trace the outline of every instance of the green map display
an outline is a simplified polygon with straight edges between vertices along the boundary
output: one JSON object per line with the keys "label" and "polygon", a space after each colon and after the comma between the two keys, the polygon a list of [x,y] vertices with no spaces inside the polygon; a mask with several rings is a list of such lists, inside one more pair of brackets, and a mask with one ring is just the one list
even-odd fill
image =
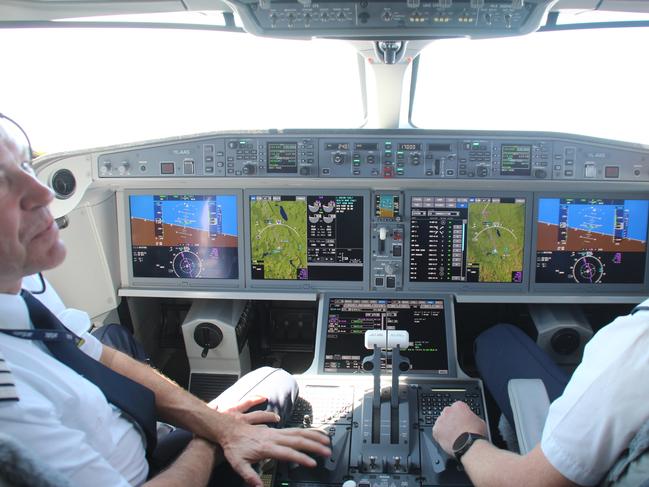
{"label": "green map display", "polygon": [[251,249],[252,265],[263,265],[264,273],[264,279],[277,279],[292,280],[297,279],[307,271],[307,203],[306,198],[298,201],[273,201],[269,199],[257,199],[250,202],[251,232]]}
{"label": "green map display", "polygon": [[477,265],[479,269],[479,282],[512,282],[513,273],[522,272],[523,260],[525,205],[521,203],[510,203],[476,202],[469,205],[467,235],[467,266]]}

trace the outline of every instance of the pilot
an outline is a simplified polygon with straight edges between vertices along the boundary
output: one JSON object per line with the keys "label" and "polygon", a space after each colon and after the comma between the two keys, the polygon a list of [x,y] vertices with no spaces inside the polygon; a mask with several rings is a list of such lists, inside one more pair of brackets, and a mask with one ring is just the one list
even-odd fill
{"label": "pilot", "polygon": [[[30,165],[28,144],[0,122],[0,302],[0,369],[5,387],[0,387],[0,430],[26,447],[44,464],[62,474],[75,485],[120,486],[150,484],[207,486],[216,465],[225,461],[247,484],[259,487],[263,485],[253,465],[263,459],[272,458],[310,466],[317,465],[312,456],[330,454],[328,438],[315,430],[271,428],[265,425],[280,422],[280,416],[271,410],[246,411],[267,403],[269,408],[281,408],[290,398],[258,397],[266,382],[295,397],[294,384],[289,384],[285,371],[265,369],[251,381],[244,378],[227,393],[229,404],[209,405],[190,394],[148,366],[102,344],[88,333],[77,336],[67,331],[55,316],[29,293],[20,291],[23,277],[56,267],[65,258],[65,249],[48,207],[53,197],[52,192],[36,179]],[[167,436],[179,439],[184,446],[178,454],[169,455],[171,463],[151,478],[154,469],[149,464],[157,455],[152,446],[156,441],[154,416],[182,428]],[[219,478],[212,480],[220,485],[234,485]]]}
{"label": "pilot", "polygon": [[635,435],[649,419],[649,376],[646,369],[649,360],[649,299],[629,315],[619,317],[598,332],[586,346],[582,362],[570,378],[526,335],[516,326],[501,324],[488,329],[477,338],[475,345],[477,366],[485,384],[510,424],[514,424],[507,392],[508,381],[513,378],[542,378],[552,402],[544,426],[541,442],[525,456],[499,449],[481,437],[487,436],[487,425],[462,402],[457,402],[443,410],[433,428],[433,437],[448,454],[456,456],[476,486],[540,486],[555,487],[577,485],[597,485],[624,452]]}

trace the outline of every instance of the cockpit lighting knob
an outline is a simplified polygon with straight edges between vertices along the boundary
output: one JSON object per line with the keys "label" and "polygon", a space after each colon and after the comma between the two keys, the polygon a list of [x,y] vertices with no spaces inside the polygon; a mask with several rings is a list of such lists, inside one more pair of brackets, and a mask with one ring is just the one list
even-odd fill
{"label": "cockpit lighting knob", "polygon": [[127,161],[122,161],[119,166],[118,168],[118,172],[120,175],[124,175],[127,173],[130,166],[130,163]]}

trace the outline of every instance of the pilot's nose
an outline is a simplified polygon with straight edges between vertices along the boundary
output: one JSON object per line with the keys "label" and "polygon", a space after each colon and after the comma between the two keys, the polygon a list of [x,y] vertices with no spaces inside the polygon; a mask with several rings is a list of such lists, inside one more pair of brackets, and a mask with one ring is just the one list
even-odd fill
{"label": "pilot's nose", "polygon": [[36,178],[36,176],[25,172],[24,175],[21,179],[21,185],[23,186],[22,209],[29,210],[49,205],[54,200],[54,194],[52,190]]}

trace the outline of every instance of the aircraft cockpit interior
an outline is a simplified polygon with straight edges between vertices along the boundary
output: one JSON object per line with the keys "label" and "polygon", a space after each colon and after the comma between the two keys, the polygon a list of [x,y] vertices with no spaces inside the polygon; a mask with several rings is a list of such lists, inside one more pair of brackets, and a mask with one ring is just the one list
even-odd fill
{"label": "aircraft cockpit interior", "polygon": [[[649,2],[612,0],[204,0],[109,2],[14,0],[0,2],[0,42],[6,46],[17,35],[12,57],[29,59],[28,36],[72,31],[76,44],[93,30],[117,36],[70,62],[62,51],[48,64],[32,63],[26,93],[15,94],[21,82],[0,81],[0,111],[20,122],[33,139],[36,177],[55,192],[51,208],[68,252],[64,263],[44,274],[67,306],[87,311],[96,327],[117,321],[130,328],[143,345],[153,365],[199,398],[209,401],[248,372],[265,365],[284,368],[296,377],[301,390],[287,425],[320,429],[331,437],[332,456],[311,469],[281,461],[264,476],[265,486],[413,487],[473,485],[461,464],[441,449],[431,431],[443,408],[461,400],[488,425],[492,443],[506,445],[498,426],[500,413],[476,368],[473,344],[479,333],[500,322],[523,329],[568,375],[575,370],[591,337],[618,316],[626,315],[649,295],[649,124],[646,120],[646,68],[638,38],[649,35]],[[192,35],[207,55],[194,57],[188,44],[130,64],[110,44],[137,33],[149,50],[166,35]],[[579,63],[582,35],[630,35],[620,41],[629,66]],[[490,52],[499,43],[570,34],[574,36],[543,53],[524,47],[489,63]],[[122,96],[101,80],[104,76],[138,87],[132,103],[111,108]],[[94,115],[64,117],[67,105],[97,105]],[[50,129],[72,132],[69,145],[48,145]],[[618,90],[609,92],[600,74],[617,70]],[[330,44],[343,46],[349,58],[326,57],[323,52]],[[312,80],[295,75],[321,63],[325,69]],[[553,65],[562,44],[575,64]],[[170,14],[195,14],[194,22],[158,20]],[[58,95],[45,85],[59,86],[76,85],[75,94]],[[173,123],[160,136],[149,130],[157,119]],[[246,39],[265,45],[263,66]],[[541,71],[553,81],[541,89],[533,83]],[[587,20],[564,23],[561,16],[577,12]],[[355,84],[347,94],[338,85],[348,77]],[[281,51],[294,43],[307,46],[298,53]],[[305,115],[285,125],[298,106]],[[144,84],[139,80],[151,70],[159,73]],[[572,112],[584,118],[571,128]],[[89,142],[74,145],[87,131]],[[455,42],[462,50],[445,53]],[[203,113],[195,124],[192,109]],[[218,40],[227,33],[238,41]]]}

